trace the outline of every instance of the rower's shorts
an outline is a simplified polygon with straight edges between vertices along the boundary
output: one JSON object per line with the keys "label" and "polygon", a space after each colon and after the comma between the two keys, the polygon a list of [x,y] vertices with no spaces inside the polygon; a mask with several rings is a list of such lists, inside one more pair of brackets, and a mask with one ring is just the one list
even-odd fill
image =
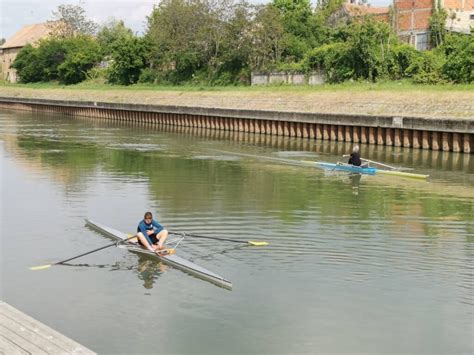
{"label": "rower's shorts", "polygon": [[[148,236],[150,239],[153,245],[154,244],[155,244],[159,242],[159,239],[157,238],[157,234],[155,233],[151,235],[148,235]],[[140,240],[141,239],[137,238],[138,239],[138,243],[141,245],[143,245]],[[138,231],[139,233],[139,230]]]}

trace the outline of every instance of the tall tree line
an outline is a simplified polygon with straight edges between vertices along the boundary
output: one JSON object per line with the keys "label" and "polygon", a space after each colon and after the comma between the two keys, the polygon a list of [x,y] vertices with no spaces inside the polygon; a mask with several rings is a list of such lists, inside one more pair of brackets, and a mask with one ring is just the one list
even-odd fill
{"label": "tall tree line", "polygon": [[407,79],[422,83],[455,82],[474,82],[474,36],[451,34],[445,31],[446,16],[441,12],[434,12],[432,20],[434,50],[421,52],[399,41],[389,24],[370,18],[356,18],[346,23],[334,25],[332,19],[344,0],[320,0],[314,8],[308,0],[274,0],[264,5],[255,5],[242,0],[162,0],[146,18],[146,33],[138,37],[119,20],[112,21],[100,27],[88,19],[80,6],[62,5],[53,13],[52,36],[37,47],[27,46],[19,54],[14,64],[22,81],[57,81],[68,84],[89,80],[100,80],[114,84],[129,85],[137,82],[167,84],[195,83],[213,85],[248,84],[251,71],[295,71],[305,73],[319,71],[324,74],[329,82],[340,82],[346,80],[390,80]]}

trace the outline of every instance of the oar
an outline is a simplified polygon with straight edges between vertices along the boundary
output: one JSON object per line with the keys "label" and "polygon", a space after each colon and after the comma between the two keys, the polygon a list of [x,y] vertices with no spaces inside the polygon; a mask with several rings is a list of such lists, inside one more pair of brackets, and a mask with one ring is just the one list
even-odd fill
{"label": "oar", "polygon": [[370,160],[362,158],[361,159],[361,160],[371,163],[379,165],[385,167],[395,170],[398,170],[398,168],[385,164]]}
{"label": "oar", "polygon": [[115,242],[111,244],[101,247],[85,253],[72,257],[68,259],[51,264],[30,267],[30,270],[41,270],[49,268],[54,265],[57,265],[62,264],[67,262],[95,252],[111,247],[137,237],[138,236],[134,235],[122,241],[116,242]]}
{"label": "oar", "polygon": [[[209,239],[224,241],[232,242],[237,243],[246,244],[254,246],[264,246],[269,244],[267,242],[257,241],[244,241],[232,239],[207,236],[192,234],[184,233],[185,236],[188,236],[196,238]],[[170,231],[169,233],[177,235],[179,234],[183,235],[183,232],[174,232]]]}

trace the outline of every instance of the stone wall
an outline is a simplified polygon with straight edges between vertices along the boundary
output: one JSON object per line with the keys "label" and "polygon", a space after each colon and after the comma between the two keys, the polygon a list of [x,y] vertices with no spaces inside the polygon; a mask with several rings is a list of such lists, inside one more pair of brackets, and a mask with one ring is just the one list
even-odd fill
{"label": "stone wall", "polygon": [[271,72],[273,73],[260,73],[252,72],[251,79],[251,85],[254,86],[258,85],[279,84],[303,85],[307,84],[312,85],[319,85],[324,84],[325,80],[322,74],[317,72],[314,72],[307,76],[301,73]]}

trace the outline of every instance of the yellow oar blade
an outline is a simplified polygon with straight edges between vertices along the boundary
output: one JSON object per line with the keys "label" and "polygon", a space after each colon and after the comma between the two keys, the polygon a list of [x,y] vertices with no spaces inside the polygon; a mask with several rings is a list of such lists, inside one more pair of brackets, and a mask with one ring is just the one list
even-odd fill
{"label": "yellow oar blade", "polygon": [[41,270],[49,268],[53,265],[51,264],[47,265],[45,265],[30,267],[30,270]]}
{"label": "yellow oar blade", "polygon": [[270,243],[258,241],[248,241],[247,243],[253,246],[264,246],[269,244]]}

